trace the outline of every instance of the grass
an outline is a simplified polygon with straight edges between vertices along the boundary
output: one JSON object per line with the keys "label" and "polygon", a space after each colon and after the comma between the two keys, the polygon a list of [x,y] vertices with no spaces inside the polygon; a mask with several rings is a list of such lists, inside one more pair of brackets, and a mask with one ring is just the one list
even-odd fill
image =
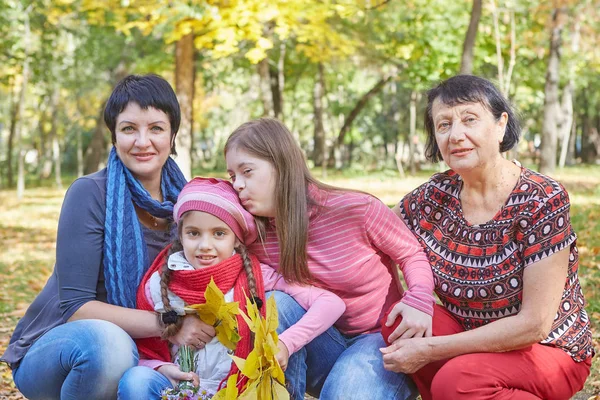
{"label": "grass", "polygon": [[[65,190],[58,190],[46,185],[40,188],[26,190],[25,197],[17,202],[15,191],[0,191],[0,354],[4,351],[15,325],[37,293],[41,290],[53,270],[57,221]],[[564,184],[569,192],[572,204],[571,213],[572,223],[577,233],[581,264],[579,274],[588,304],[587,308],[594,330],[594,340],[596,344],[600,335],[600,166],[579,166],[557,172],[554,177]],[[391,206],[398,202],[405,194],[423,182],[435,171],[421,171],[417,176],[400,179],[394,171],[367,173],[362,171],[342,172],[328,172],[325,182],[338,186],[361,190],[375,194],[385,203]],[[592,372],[582,393],[576,399],[600,398],[600,362],[595,358],[592,367]],[[0,399],[22,399],[12,382],[10,371],[5,364],[0,364]],[[321,170],[315,170],[315,176],[321,178]],[[216,175],[207,171],[204,175]]]}

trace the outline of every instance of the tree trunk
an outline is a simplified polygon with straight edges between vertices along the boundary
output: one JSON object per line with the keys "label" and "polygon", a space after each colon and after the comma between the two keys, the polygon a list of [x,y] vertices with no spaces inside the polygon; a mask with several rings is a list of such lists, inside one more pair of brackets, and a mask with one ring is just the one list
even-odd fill
{"label": "tree trunk", "polygon": [[25,11],[24,32],[24,59],[23,63],[21,89],[19,96],[18,115],[16,119],[15,140],[16,148],[19,156],[18,163],[17,195],[17,199],[21,200],[24,194],[25,186],[25,177],[24,162],[25,152],[22,146],[21,140],[22,136],[23,118],[25,106],[27,88],[29,76],[30,33],[29,14],[30,7]]}
{"label": "tree trunk", "polygon": [[[402,165],[402,150],[403,148],[402,143],[399,138],[402,136],[402,128],[400,124],[400,111],[398,95],[398,82],[393,82],[391,86],[392,102],[392,116],[394,127],[393,131],[394,133],[394,160],[400,176],[401,178],[405,178],[405,174],[404,169]],[[396,73],[398,71],[393,71]]]}
{"label": "tree trunk", "polygon": [[59,102],[60,93],[57,85],[53,92],[51,100],[51,128],[49,136],[50,146],[51,144],[52,159],[52,163],[54,167],[55,179],[57,187],[62,189],[60,155],[60,150],[58,136],[58,124]]}
{"label": "tree trunk", "polygon": [[[105,125],[103,117],[106,103],[108,99],[105,99],[100,108],[96,121],[96,126],[90,143],[85,151],[84,168],[84,174],[89,174],[98,171],[103,163],[103,160],[107,160],[107,139]],[[120,61],[118,65],[110,72],[110,82],[113,87],[128,75],[128,72],[126,67],[124,61]]]}
{"label": "tree trunk", "polygon": [[[574,107],[575,85],[574,81],[576,72],[574,67],[574,63],[570,60],[568,67],[569,80],[568,84],[564,89],[562,107],[562,114],[563,118],[561,122],[560,130],[563,138],[562,142],[561,153],[559,161],[559,165],[562,169],[566,164],[570,165],[574,163],[574,155],[575,143],[574,139],[576,134],[575,125]],[[574,28],[571,37],[571,49],[574,54],[578,54],[579,50],[580,28],[580,23],[577,19],[574,24]]]}
{"label": "tree trunk", "polygon": [[193,109],[195,78],[195,58],[194,33],[189,33],[180,39],[176,44],[176,68],[175,72],[176,90],[181,109],[181,124],[176,139],[176,145],[178,153],[176,160],[178,165],[188,181],[192,175],[192,169],[191,156],[193,129]]}
{"label": "tree trunk", "polygon": [[325,149],[325,135],[323,121],[323,103],[322,105],[324,90],[324,72],[322,63],[317,64],[318,72],[314,83],[313,94],[314,125],[313,148],[313,153],[312,157],[315,167],[323,164]]}
{"label": "tree trunk", "polygon": [[84,163],[83,160],[83,149],[82,138],[81,129],[77,129],[76,132],[76,143],[77,169],[77,177],[79,177],[83,176]]}
{"label": "tree trunk", "polygon": [[16,97],[16,89],[17,85],[15,83],[15,90],[12,92],[13,102],[11,109],[10,125],[9,130],[9,135],[7,143],[7,152],[6,156],[7,172],[8,187],[13,187],[14,182],[13,171],[13,151],[15,142],[17,125],[17,121],[19,117],[19,103]]}
{"label": "tree trunk", "polygon": [[61,189],[63,188],[61,176],[61,166],[60,147],[58,137],[57,135],[54,135],[52,143],[53,155],[53,159],[55,175],[55,182],[58,188]]}
{"label": "tree trunk", "polygon": [[330,151],[329,157],[330,161],[329,160],[330,167],[332,161],[336,161],[336,168],[341,167],[339,160],[336,160],[335,154],[343,145],[345,136],[350,129],[354,121],[371,98],[379,92],[391,78],[393,76],[389,75],[384,77],[374,85],[372,89],[371,89],[361,97],[354,107],[344,119],[344,123],[338,135],[334,145]]}
{"label": "tree trunk", "polygon": [[104,102],[96,119],[96,126],[89,145],[86,150],[85,158],[84,173],[85,175],[90,174],[99,170],[101,160],[106,159],[106,149],[107,145],[106,138],[106,131],[104,127],[104,121],[103,119],[104,109],[106,102]]}
{"label": "tree trunk", "polygon": [[285,65],[286,47],[286,43],[283,41],[281,41],[280,46],[280,54],[278,64],[278,78],[279,100],[279,106],[280,114],[278,118],[282,121],[284,121],[284,94],[283,96],[285,85]]}
{"label": "tree trunk", "polygon": [[416,146],[415,140],[417,139],[416,132],[416,119],[417,121],[416,113],[417,103],[419,99],[419,93],[415,90],[411,91],[410,104],[410,126],[408,142],[409,146],[409,161],[410,175],[413,176],[416,174],[415,152]]}
{"label": "tree trunk", "polygon": [[577,128],[577,123],[574,117],[573,120],[571,131],[569,138],[567,154],[565,162],[565,165],[571,166],[576,164],[576,150]]}
{"label": "tree trunk", "polygon": [[592,118],[590,114],[590,105],[588,99],[589,92],[584,88],[581,96],[579,97],[583,99],[584,105],[583,110],[581,144],[581,154],[582,162],[587,163],[594,163],[598,155],[595,149],[593,142],[594,130]]}
{"label": "tree trunk", "polygon": [[17,148],[18,152],[18,166],[17,189],[17,199],[20,200],[23,198],[25,189],[25,167],[24,163],[26,151],[20,146]]}
{"label": "tree trunk", "polygon": [[48,115],[47,111],[44,106],[47,102],[47,98],[43,98],[40,103],[39,112],[41,113],[39,127],[40,137],[39,152],[40,156],[38,168],[38,177],[39,181],[46,179],[49,177],[52,171],[52,166],[51,139],[49,136],[49,132],[46,132],[45,126],[46,126]]}
{"label": "tree trunk", "polygon": [[257,69],[259,77],[260,96],[263,106],[263,116],[268,117],[275,117],[273,94],[271,87],[271,77],[268,57],[260,61],[257,65]]}
{"label": "tree trunk", "polygon": [[559,161],[559,167],[563,168],[566,162],[569,146],[571,132],[573,124],[573,100],[574,84],[572,79],[567,86],[563,90],[563,95],[561,109],[561,120],[557,129],[559,132],[558,136],[562,138],[561,151]]}
{"label": "tree trunk", "polygon": [[285,69],[285,55],[286,49],[285,44],[283,41],[280,45],[280,54],[276,68],[273,66],[269,65],[271,96],[273,103],[273,113],[275,117],[280,120],[283,120],[283,105],[284,101],[283,97],[283,93],[285,82],[284,67]]}
{"label": "tree trunk", "polygon": [[478,30],[478,26],[482,10],[482,0],[473,0],[473,2],[470,21],[463,45],[463,51],[461,61],[460,74],[472,74],[473,67],[474,47]]}
{"label": "tree trunk", "polygon": [[553,10],[552,27],[550,42],[550,51],[546,77],[545,90],[544,113],[542,131],[542,138],[540,160],[540,172],[544,174],[549,174],[553,173],[556,167],[558,127],[558,116],[560,111],[558,87],[559,81],[560,47],[560,38],[562,30],[562,23],[560,23],[560,16],[561,10],[557,8]]}

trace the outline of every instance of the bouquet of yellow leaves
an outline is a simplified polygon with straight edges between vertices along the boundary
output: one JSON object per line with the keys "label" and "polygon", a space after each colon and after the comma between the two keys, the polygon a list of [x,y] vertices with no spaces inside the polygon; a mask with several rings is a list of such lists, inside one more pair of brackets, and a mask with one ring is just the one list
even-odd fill
{"label": "bouquet of yellow leaves", "polygon": [[216,393],[212,400],[286,400],[290,398],[289,394],[285,387],[285,380],[284,373],[275,356],[278,351],[278,336],[276,332],[278,324],[278,315],[275,301],[272,297],[267,300],[266,318],[262,317],[257,306],[246,297],[247,307],[247,315],[242,312],[241,315],[248,325],[250,329],[254,334],[254,347],[245,360],[235,356],[231,356],[242,374],[249,378],[239,394],[236,385],[238,378],[237,374],[230,376],[225,388]]}
{"label": "bouquet of yellow leaves", "polygon": [[201,320],[205,323],[215,327],[216,335],[220,343],[233,351],[240,339],[237,329],[237,324],[236,315],[240,314],[239,306],[238,302],[226,302],[223,294],[217,286],[212,278],[209,284],[208,284],[204,294],[205,300],[205,304],[197,304],[186,306],[184,310],[195,312]]}

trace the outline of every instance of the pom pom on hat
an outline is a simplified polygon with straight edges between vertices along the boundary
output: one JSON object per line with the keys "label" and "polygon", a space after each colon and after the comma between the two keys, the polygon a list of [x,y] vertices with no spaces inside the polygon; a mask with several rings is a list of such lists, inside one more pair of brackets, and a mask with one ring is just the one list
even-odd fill
{"label": "pom pom on hat", "polygon": [[186,184],[179,194],[177,202],[173,210],[174,222],[178,222],[183,214],[188,211],[199,211],[209,213],[220,219],[229,226],[240,241],[246,245],[253,243],[257,237],[257,230],[254,218],[250,213],[243,208],[239,201],[238,195],[230,182],[226,180],[215,178],[207,178],[197,177]]}

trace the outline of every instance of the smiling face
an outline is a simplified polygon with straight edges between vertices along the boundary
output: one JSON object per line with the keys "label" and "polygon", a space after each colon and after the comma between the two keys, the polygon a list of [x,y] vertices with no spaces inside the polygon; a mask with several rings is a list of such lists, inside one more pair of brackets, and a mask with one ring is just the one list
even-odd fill
{"label": "smiling face", "polygon": [[227,171],[232,181],[234,188],[238,194],[241,203],[247,211],[256,216],[271,218],[276,217],[275,183],[276,181],[276,173],[274,168],[271,163],[265,160],[255,157],[244,151],[236,148],[232,148],[226,152]]}
{"label": "smiling face", "polygon": [[432,116],[435,132],[435,139],[443,159],[450,168],[459,173],[485,166],[488,162],[493,162],[501,156],[499,148],[504,136],[508,115],[504,112],[497,121],[490,111],[479,102],[459,104],[450,107],[437,99],[432,104]]}
{"label": "smiling face", "polygon": [[160,179],[161,170],[170,154],[172,143],[171,124],[168,116],[165,112],[151,107],[143,110],[136,102],[130,102],[124,110],[117,116],[115,131],[116,140],[115,147],[119,158],[137,179],[144,182]]}
{"label": "smiling face", "polygon": [[182,244],[185,257],[190,264],[196,269],[206,268],[217,264],[232,256],[235,247],[237,243],[237,238],[229,226],[220,219],[211,214],[199,211],[190,211],[185,213],[181,220],[182,225],[180,233],[180,240]]}

